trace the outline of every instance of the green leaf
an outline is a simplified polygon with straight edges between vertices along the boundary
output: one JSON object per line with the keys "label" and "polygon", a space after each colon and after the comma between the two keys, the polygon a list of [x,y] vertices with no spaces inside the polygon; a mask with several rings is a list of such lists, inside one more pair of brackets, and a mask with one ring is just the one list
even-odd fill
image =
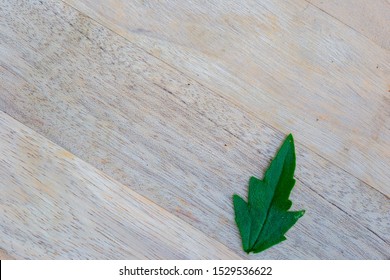
{"label": "green leaf", "polygon": [[239,196],[235,194],[233,197],[233,202],[235,213],[235,220],[241,235],[243,250],[248,253],[252,252],[257,253],[265,250],[285,240],[286,240],[285,234],[297,221],[305,212],[304,210],[298,211],[287,211],[291,208],[292,202],[288,199],[295,183],[294,172],[296,164],[294,142],[291,133],[285,140],[274,159],[273,159],[262,180],[252,176],[249,181],[248,202],[246,202]]}

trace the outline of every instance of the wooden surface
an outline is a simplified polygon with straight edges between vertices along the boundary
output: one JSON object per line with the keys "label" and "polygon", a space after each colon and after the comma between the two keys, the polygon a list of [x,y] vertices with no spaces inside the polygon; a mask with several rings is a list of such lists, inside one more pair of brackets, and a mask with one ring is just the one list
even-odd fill
{"label": "wooden surface", "polygon": [[[208,237],[203,233],[130,189],[114,181],[98,170],[21,124],[4,113],[0,113],[2,155],[7,161],[2,161],[1,174],[2,182],[1,191],[3,195],[2,204],[5,213],[2,219],[2,229],[7,229],[7,234],[2,237],[2,243],[13,248],[12,253],[17,258],[49,258],[91,259],[98,258],[121,259],[163,258],[170,259],[195,258],[239,258],[225,246]],[[23,229],[16,227],[15,221],[23,222]]]}
{"label": "wooden surface", "polygon": [[311,3],[326,13],[340,21],[359,33],[368,38],[380,46],[390,51],[390,4],[389,0],[376,0],[372,1],[360,0],[329,0],[325,1],[321,0],[307,0]]}
{"label": "wooden surface", "polygon": [[[385,194],[389,196],[389,181],[390,151],[387,147],[390,139],[389,89],[390,63],[389,52],[337,19],[303,0],[277,1],[232,1],[216,2],[210,1],[200,4],[196,1],[186,1],[187,5],[177,5],[174,0],[147,5],[144,1],[125,1],[66,0],[66,2],[181,72],[188,77],[200,83],[262,121],[284,132],[299,132],[300,141],[308,148]],[[390,18],[382,13],[377,16],[389,26]],[[385,1],[381,10],[390,9],[390,5]]]}
{"label": "wooden surface", "polygon": [[8,254],[8,253],[1,249],[0,250],[0,260],[11,260],[15,259],[13,258],[9,255]]}
{"label": "wooden surface", "polygon": [[[374,34],[371,26],[361,31],[358,18],[364,6],[353,5],[352,20],[345,17],[345,6],[330,5],[322,6],[322,1],[297,1],[227,2],[223,4],[171,2],[66,0],[34,1],[0,0],[0,185],[2,193],[0,200],[0,252],[17,259],[97,259],[170,258],[329,259],[390,259],[390,184],[390,98],[390,56],[386,39],[389,32],[388,2],[377,0],[370,11],[382,10],[371,23],[383,22]],[[306,214],[287,235],[288,240],[258,255],[247,255],[241,250],[240,239],[234,221],[231,198],[233,193],[245,195],[250,175],[261,176],[284,137],[290,131],[295,136],[297,152],[297,183],[292,194],[293,209],[306,209]]]}

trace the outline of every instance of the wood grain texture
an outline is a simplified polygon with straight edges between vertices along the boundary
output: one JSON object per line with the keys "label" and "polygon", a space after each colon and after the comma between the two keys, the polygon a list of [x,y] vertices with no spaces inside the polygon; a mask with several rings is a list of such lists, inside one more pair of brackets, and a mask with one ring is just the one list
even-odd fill
{"label": "wood grain texture", "polygon": [[17,258],[30,259],[200,259],[208,258],[215,259],[238,259],[239,257],[227,248],[128,188],[114,181],[98,170],[1,112],[0,113],[0,145],[1,149],[0,168],[1,185],[0,210],[2,214],[0,220],[0,242],[7,251],[7,255],[0,254],[0,257],[10,255]]}
{"label": "wood grain texture", "polygon": [[333,16],[358,32],[369,38],[380,46],[390,51],[390,2],[387,0],[373,0],[369,1],[363,0],[306,0],[325,12]]}
{"label": "wood grain texture", "polygon": [[5,250],[1,249],[0,250],[0,260],[13,260],[14,258],[8,254]]}
{"label": "wood grain texture", "polygon": [[82,0],[64,0],[71,5],[180,71],[267,123],[282,131],[301,135],[301,141],[307,147],[385,194],[390,195],[389,179],[390,153],[388,148],[390,141],[390,103],[389,99],[390,81],[390,55],[388,51],[380,47],[356,31],[304,0],[276,1],[230,1],[218,2],[188,1],[183,5],[168,1],[149,4],[143,1],[112,0],[108,1]]}
{"label": "wood grain texture", "polygon": [[254,175],[260,176],[283,139],[284,135],[235,102],[225,98],[146,52],[136,44],[121,37],[69,7],[56,1],[6,1],[1,10],[0,66],[0,109],[109,175],[121,183],[141,194],[245,258],[322,258],[343,259],[370,258],[389,258],[389,201],[387,197],[301,144],[307,140],[297,133],[297,185],[292,197],[296,209],[306,208],[307,214],[288,235],[287,241],[260,255],[248,256],[242,253],[238,233],[233,220],[231,197],[233,193],[245,194],[248,177]]}

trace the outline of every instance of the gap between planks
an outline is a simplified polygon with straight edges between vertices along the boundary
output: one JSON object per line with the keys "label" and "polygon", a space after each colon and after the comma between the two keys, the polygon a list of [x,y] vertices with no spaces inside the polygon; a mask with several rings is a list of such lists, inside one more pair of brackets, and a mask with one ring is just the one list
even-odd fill
{"label": "gap between planks", "polygon": [[[232,127],[229,127],[230,131],[236,125],[241,128],[242,133],[238,133],[237,135],[241,135],[243,142],[239,144],[239,149],[243,151],[245,151],[246,150],[242,150],[245,145],[243,144],[246,142],[251,143],[252,146],[254,142],[257,147],[267,147],[269,143],[274,141],[274,136],[275,138],[280,140],[283,136],[279,134],[281,133],[277,133],[274,131],[269,131],[269,128],[265,128],[260,125],[255,121],[249,120],[242,118],[243,112],[239,111],[230,107],[232,106],[227,103],[223,103],[221,100],[215,99],[210,100],[209,104],[216,104],[223,105],[216,108],[208,108],[204,106],[208,104],[202,104],[203,107],[199,106],[199,104],[193,103],[197,98],[199,101],[199,96],[193,96],[191,100],[190,96],[191,95],[185,96],[191,92],[187,92],[178,88],[172,88],[173,85],[179,83],[176,81],[171,81],[173,82],[168,85],[164,85],[169,87],[170,88],[166,90],[170,91],[174,95],[179,97],[178,100],[180,99],[186,102],[188,106],[192,106],[196,107],[199,111],[197,112],[203,112],[203,116],[210,118],[211,120],[214,119],[214,124],[217,125],[219,120],[215,119],[217,115],[210,115],[210,112],[215,111],[217,110],[219,113],[219,116],[226,115],[229,117],[231,122],[233,120],[239,122],[236,124],[229,124],[234,126]],[[91,51],[92,51],[90,54],[86,53],[83,45],[80,45],[78,51],[83,52],[84,50],[84,55],[89,55],[92,59],[85,65],[89,65],[89,67],[94,67],[93,60],[98,61],[102,59],[99,54],[94,54],[95,50],[96,51],[92,45]],[[302,201],[304,201],[310,205],[312,204],[314,205],[317,203],[321,203],[325,205],[325,204],[315,199],[313,201],[313,197],[310,197],[311,193],[310,195],[305,197]],[[266,151],[262,151],[262,155],[263,153],[265,155],[265,159],[261,162],[261,166],[265,166],[266,164],[266,158],[270,157],[272,153],[271,149]],[[114,42],[115,42],[115,38],[109,37],[111,38],[106,38],[107,40],[100,38],[104,41],[107,41],[109,45],[112,42],[115,46]],[[60,63],[62,69],[66,70],[71,65],[67,65],[66,61],[62,62],[64,63]],[[345,186],[340,186],[340,182],[335,181],[336,185],[331,188],[334,192],[339,187],[343,187]],[[325,170],[329,171],[332,167],[333,166],[328,166],[328,163],[320,161],[319,160],[320,163],[325,165]],[[162,93],[158,91],[154,88],[150,89],[148,89],[156,94],[156,98],[158,98],[158,95],[162,95]],[[361,217],[363,214],[363,221],[364,219],[364,213],[356,213],[356,209],[353,210],[355,211],[353,214],[355,218],[357,217]],[[232,142],[234,145],[234,139],[232,139],[223,134],[219,136],[224,136],[225,140],[228,140],[228,142]],[[198,88],[194,90],[193,94],[199,92],[204,92],[204,88],[203,90],[200,86],[197,86]],[[31,96],[31,94],[38,94],[37,92],[35,93],[27,93],[25,87],[23,87],[24,92],[23,96]],[[353,180],[350,180],[345,183],[349,184],[349,188],[353,189],[353,184],[358,182],[353,182]],[[335,194],[330,193],[327,199],[332,199],[337,197],[337,193]],[[250,169],[254,171],[256,169],[252,167],[249,167],[247,163],[243,165],[246,165],[245,169],[248,170]],[[154,69],[154,67],[153,63],[157,63],[152,61],[152,65],[148,66],[154,70],[151,72],[157,71],[158,73],[158,69]],[[92,162],[97,163],[99,159],[91,159],[89,155],[87,157],[85,153],[86,158],[90,158]],[[50,88],[47,88],[46,85],[42,84],[40,85],[45,87],[45,92],[50,92]],[[118,91],[115,91],[114,88],[110,88],[113,95],[118,94]],[[362,197],[362,199],[357,199],[362,202],[368,202],[366,197]],[[58,91],[58,97],[61,97],[61,93],[64,89],[59,88]],[[307,166],[304,168],[308,168],[309,173],[313,173],[313,171],[309,167],[313,168],[313,166]],[[74,54],[71,55],[76,55],[72,49],[72,46],[69,46],[68,52],[69,51]],[[326,187],[326,182],[321,182],[319,187]],[[86,21],[86,27],[91,28],[91,32],[94,30],[93,26],[91,27]],[[251,164],[254,164],[251,166],[254,166],[259,163],[256,163],[256,159],[254,158]],[[373,201],[375,206],[376,206],[375,202],[382,201],[383,198],[378,197],[378,201]],[[72,59],[76,57],[67,57],[69,61],[69,63],[72,63]],[[186,117],[194,118],[194,112],[191,111],[191,115]],[[305,153],[302,151],[300,151],[300,156],[305,157]],[[169,73],[168,77],[173,77],[176,75],[173,73]],[[218,111],[221,107],[222,108],[228,111],[224,112]],[[81,24],[77,27],[79,28],[84,28],[83,23],[78,23]],[[70,85],[65,84],[65,89],[70,90],[72,89],[67,87]],[[347,204],[352,202],[348,200],[343,202],[343,204]],[[273,144],[271,145],[273,150],[274,149],[275,149],[277,145]],[[181,110],[180,112],[176,107],[175,112],[176,113],[180,113],[181,115]],[[6,87],[11,88],[12,88],[12,84],[8,85],[6,84]],[[259,135],[259,132],[265,132],[263,136]],[[305,227],[310,228],[310,225],[306,225],[302,227],[305,229]],[[369,198],[376,197],[375,193],[374,192],[373,196],[369,196]],[[96,44],[96,41],[90,41],[91,44]],[[123,53],[118,56],[122,57],[127,53]],[[124,74],[130,74],[125,71],[131,71],[125,69]],[[238,115],[239,117],[238,119],[233,117],[234,115]],[[77,142],[77,139],[76,142],[71,141],[73,144],[72,148]],[[361,186],[362,190],[359,191],[365,190],[365,186]],[[97,123],[99,128],[102,123],[96,122]],[[251,150],[253,147],[248,146],[248,150]],[[79,57],[80,61],[84,61],[82,57]],[[198,131],[199,135],[203,135],[201,131]],[[131,142],[130,145],[123,145],[128,147],[127,148],[131,147]],[[122,99],[122,102],[127,102],[126,99]],[[214,163],[213,162],[209,162],[211,167]],[[103,67],[108,67],[108,71],[110,71],[110,69],[108,65]],[[234,183],[234,176],[232,176],[233,181],[229,181]],[[67,94],[68,98],[71,98],[71,95]],[[28,123],[29,121],[28,119],[24,120],[24,121]],[[220,155],[220,161],[223,157],[223,155]],[[88,40],[95,40],[96,38],[94,39],[93,37]],[[210,158],[207,160],[211,160],[213,161],[215,159]],[[48,66],[50,65],[55,66],[55,64],[53,65],[48,62],[50,64],[46,65]],[[37,61],[31,64],[36,65]],[[29,123],[30,125],[34,126],[34,124],[33,123]],[[313,234],[313,231],[312,233],[313,228],[311,228],[311,234]],[[53,111],[49,109],[50,110],[45,110],[48,112]],[[247,141],[245,141],[245,137],[248,137]],[[123,178],[121,179],[123,180],[127,180],[129,179]],[[36,84],[39,81],[35,80],[34,80]],[[18,70],[23,70],[24,72],[23,67]],[[35,106],[40,106],[39,104],[35,104]],[[41,129],[39,127],[35,126],[37,129]],[[213,152],[218,152],[217,150],[213,150]],[[330,186],[332,185],[332,182],[329,182]],[[43,99],[42,102],[42,104],[45,104]],[[51,106],[54,104],[48,104],[47,105]],[[16,92],[12,95],[16,96]],[[189,107],[185,109],[189,111]],[[224,124],[223,120],[220,124]],[[119,125],[122,123],[117,123],[115,124]],[[213,125],[212,129],[216,129]],[[232,168],[232,169],[234,175],[234,168]],[[304,181],[306,181],[307,177],[305,177]],[[81,127],[83,126],[82,122],[81,124],[80,122]],[[313,161],[318,163],[318,160]],[[23,74],[29,76],[27,75],[29,74],[25,73]],[[180,93],[184,93],[182,95],[178,94]],[[76,119],[73,119],[73,121],[76,121],[77,117]],[[167,136],[162,133],[160,134],[162,135]],[[311,176],[307,174],[306,172],[306,176]],[[337,173],[335,173],[336,177],[337,179]],[[311,181],[315,179],[316,178],[312,178]],[[337,204],[338,203],[340,202],[336,200]],[[55,28],[55,24],[52,26]],[[7,79],[4,81],[7,83]],[[39,115],[35,116],[39,118]],[[56,120],[56,117],[52,118]],[[92,120],[90,117],[88,120]],[[267,139],[264,139],[266,135]],[[259,142],[257,142],[261,139],[263,139]],[[127,174],[128,177],[131,174]],[[209,178],[210,181],[213,178]],[[372,214],[376,214],[373,211]],[[330,232],[330,234],[335,234],[331,232]],[[362,247],[364,247],[364,244],[362,244]],[[338,255],[339,258],[342,255]],[[30,108],[30,110],[33,109],[35,108]],[[175,123],[174,119],[172,122]],[[339,178],[342,177],[340,174]],[[334,229],[332,224],[331,227]],[[77,112],[77,107],[75,109]],[[203,127],[201,123],[200,125],[202,127]],[[353,228],[353,225],[352,228],[350,227],[351,230]],[[93,118],[94,122],[96,121]],[[170,101],[174,102],[174,100]],[[24,110],[24,111],[28,111],[28,110]],[[104,135],[104,131],[100,131],[103,132]],[[76,144],[76,148],[77,150],[77,146]],[[308,156],[306,153],[306,157]],[[227,163],[229,162],[227,159]],[[209,174],[213,175],[213,173]],[[310,218],[314,218],[316,217],[312,217]],[[350,224],[354,225],[354,223]],[[370,237],[368,237],[369,241]],[[114,39],[113,41],[110,40]],[[39,62],[38,65],[36,66],[39,66]],[[122,85],[125,86],[126,84]],[[193,152],[196,152],[196,148],[195,151]],[[229,182],[228,180],[227,183],[229,183]],[[319,213],[316,214],[320,214],[320,211]],[[53,99],[52,102],[54,102]],[[314,208],[313,211],[315,211]],[[96,46],[97,47],[100,45]],[[103,46],[106,47],[108,46]],[[143,58],[146,59],[148,58]],[[37,78],[36,76],[35,79]],[[15,83],[18,84],[20,83]],[[21,117],[20,115],[19,118]],[[78,126],[77,124],[76,127]],[[208,129],[210,128],[205,128]],[[57,133],[58,135],[58,130]],[[257,140],[254,139],[259,139]],[[310,154],[309,157],[310,159]],[[192,168],[194,167],[193,165]],[[238,175],[240,174],[235,174]],[[243,176],[244,177],[247,175]],[[326,193],[326,188],[325,191]],[[341,195],[343,194],[342,192]],[[311,201],[312,203],[309,202]],[[367,210],[366,208],[365,211]],[[321,223],[320,221],[319,224]]]}
{"label": "gap between planks", "polygon": [[[355,31],[373,42],[385,50],[390,51],[390,3],[386,0],[376,0],[372,1],[360,0],[345,0],[339,1],[304,0],[313,5],[323,12],[336,19]],[[351,6],[356,7],[351,9]]]}
{"label": "gap between planks", "polygon": [[4,113],[0,111],[1,164],[0,168],[2,193],[0,208],[4,214],[1,218],[0,230],[1,245],[7,250],[0,250],[0,258],[47,259],[133,259],[237,259],[241,258],[216,240],[212,239],[141,195],[122,185],[108,176]]}
{"label": "gap between planks", "polygon": [[[101,10],[97,13],[86,1],[61,0],[88,17],[135,44],[151,55],[216,93],[220,96],[228,99],[245,110],[256,118],[266,122],[280,131],[297,131],[302,135],[301,142],[309,149],[323,157],[372,187],[389,197],[390,189],[386,188],[387,176],[385,166],[389,164],[388,153],[383,144],[389,137],[386,127],[386,110],[388,106],[385,95],[382,101],[378,100],[368,107],[373,107],[372,112],[367,114],[369,120],[371,115],[377,115],[376,119],[371,121],[379,122],[378,125],[371,124],[362,128],[357,124],[352,127],[337,127],[340,120],[328,120],[326,115],[332,118],[332,110],[320,117],[322,124],[319,129],[317,122],[308,121],[307,117],[301,115],[298,119],[286,122],[286,116],[268,114],[267,110],[258,110],[251,104],[256,104],[261,108],[259,101],[249,95],[244,98],[236,93],[246,91],[250,93],[257,91],[255,86],[245,85],[231,77],[224,81],[233,80],[236,84],[219,84],[219,88],[213,85],[216,81],[206,83],[207,77],[199,78],[188,68],[201,61],[194,59],[188,59],[192,62],[187,65],[185,59],[178,59],[177,55],[185,57],[186,54],[181,54],[180,45],[167,43],[156,40],[137,34],[132,34],[125,28],[129,28],[126,23],[122,26],[105,18],[105,14],[108,10]],[[360,136],[371,133],[373,127],[380,131],[380,125],[384,126],[380,138],[380,142],[374,141],[368,136]],[[354,105],[362,107],[361,113],[353,115],[361,119],[356,122],[366,122],[365,117],[358,117],[365,109],[367,104],[358,102]],[[153,45],[159,46],[160,52],[156,56]],[[320,102],[313,110],[327,105]],[[269,100],[265,103],[276,104],[278,100]],[[325,128],[334,121],[335,127]],[[282,104],[277,105],[285,110],[287,108]],[[361,135],[352,131],[356,130],[361,130]],[[212,72],[220,74],[218,70],[212,69]],[[187,58],[191,58],[191,51],[187,54]],[[117,1],[113,3],[120,5],[122,1]],[[370,149],[366,148],[368,144],[374,147]],[[184,51],[190,51],[187,45]],[[311,7],[318,8],[308,2]],[[239,84],[241,88],[234,89]],[[343,101],[349,103],[348,98]],[[365,160],[368,164],[362,165]],[[345,118],[352,117],[347,114]],[[170,48],[174,50],[170,54]],[[206,68],[210,66],[200,65]],[[379,83],[372,81],[374,85]],[[169,40],[169,36],[164,39]],[[338,103],[333,106],[338,107]],[[332,137],[334,130],[336,132]],[[312,114],[310,117],[315,118]],[[231,93],[232,89],[235,93]],[[315,137],[312,135],[320,135]]]}

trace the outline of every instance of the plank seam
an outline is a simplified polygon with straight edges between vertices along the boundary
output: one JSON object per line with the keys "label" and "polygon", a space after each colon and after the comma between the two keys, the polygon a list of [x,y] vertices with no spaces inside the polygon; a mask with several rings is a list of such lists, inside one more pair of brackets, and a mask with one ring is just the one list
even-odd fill
{"label": "plank seam", "polygon": [[[354,221],[366,229],[377,237],[385,243],[389,245],[390,245],[389,241],[388,241],[384,239],[378,234],[374,231],[368,227],[360,223],[357,219],[340,207],[331,201],[327,200],[324,196],[311,187],[301,182],[304,185],[310,189],[319,196],[332,205],[344,213],[348,216]],[[298,178],[297,180],[299,181]]]}
{"label": "plank seam", "polygon": [[[76,155],[72,153],[60,145],[52,141],[30,127],[22,123],[8,114],[2,110],[0,110],[2,114],[18,123],[23,127],[29,130],[43,138],[48,142],[73,155],[75,159],[79,160],[84,164],[89,167],[93,170],[99,175],[119,186],[123,186],[129,189],[133,193],[141,199],[146,201],[158,209],[177,219],[182,223],[186,224],[195,231],[201,234],[205,237],[211,240],[215,243],[220,245],[224,247],[233,254],[240,259],[242,259],[238,254],[238,253],[233,250],[228,246],[215,239],[181,218],[179,216],[175,215],[169,211],[148,198],[137,192],[130,187],[121,183],[107,174],[101,170],[97,168],[88,162],[82,159]],[[0,251],[1,254],[1,248]]]}
{"label": "plank seam", "polygon": [[380,45],[376,42],[350,25],[344,22],[340,19],[333,15],[316,5],[310,2],[310,0],[305,0],[308,4],[316,8],[327,15],[341,23],[349,28],[350,28],[359,34],[367,39],[371,42],[376,45],[382,49],[386,51],[390,51],[390,50]]}
{"label": "plank seam", "polygon": [[[75,10],[89,19],[93,22],[109,30],[118,36],[131,43],[136,45],[137,47],[156,59],[182,75],[187,78],[197,83],[203,87],[216,94],[220,98],[230,103],[231,103],[229,99],[225,98],[221,93],[210,88],[195,78],[191,77],[179,69],[178,69],[164,60],[154,55],[143,48],[137,44],[127,37],[118,33],[109,26],[108,27],[105,23],[91,17],[78,9],[64,0],[60,0],[63,4]],[[301,145],[308,150],[319,156],[325,160],[329,163],[345,172],[376,191],[380,193],[389,199],[389,196],[384,193],[373,186],[369,183],[353,174],[337,164],[332,162],[325,157],[319,154],[306,145]],[[242,109],[245,113],[250,115],[254,118],[260,121],[261,123],[277,132],[284,132],[281,130],[275,126],[265,122],[260,118],[256,115],[245,109],[245,106],[238,104],[237,107]],[[308,4],[312,5],[309,1]]]}

